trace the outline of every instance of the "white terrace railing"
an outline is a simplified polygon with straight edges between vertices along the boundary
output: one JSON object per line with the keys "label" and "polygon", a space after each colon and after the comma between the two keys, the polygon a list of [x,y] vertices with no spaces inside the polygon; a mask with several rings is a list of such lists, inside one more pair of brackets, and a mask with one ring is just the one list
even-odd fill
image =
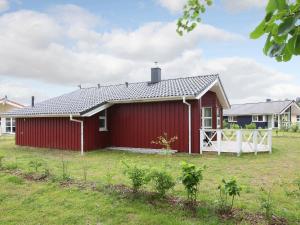
{"label": "white terrace railing", "polygon": [[267,152],[272,153],[272,129],[254,129],[256,130],[242,129],[200,129],[200,153],[207,152],[217,152],[219,156],[222,152],[227,153],[237,153],[238,157],[242,153],[250,153]]}

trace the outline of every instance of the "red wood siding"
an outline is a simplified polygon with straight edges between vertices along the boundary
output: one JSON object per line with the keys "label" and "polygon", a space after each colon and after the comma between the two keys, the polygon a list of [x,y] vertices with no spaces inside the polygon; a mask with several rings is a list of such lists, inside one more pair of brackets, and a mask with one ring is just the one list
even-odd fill
{"label": "red wood siding", "polygon": [[[99,113],[89,118],[83,118],[84,124],[84,151],[104,148],[108,146],[127,147],[156,148],[162,148],[150,142],[165,132],[171,137],[176,135],[179,139],[173,144],[172,148],[184,152],[188,152],[188,106],[181,101],[169,101],[167,102],[133,103],[129,104],[117,104],[107,109],[107,121],[108,131],[99,131]],[[76,122],[72,122],[69,118],[31,118],[21,119],[16,120],[16,144],[26,146],[61,149],[80,150],[80,124]],[[213,117],[213,128],[216,128],[216,108],[220,107],[216,94],[212,92],[208,92],[199,100],[187,101],[191,104],[192,112],[192,153],[199,153],[200,136],[199,138],[201,123],[201,107],[212,107]]]}
{"label": "red wood siding", "polygon": [[71,122],[68,118],[18,118],[16,121],[16,144],[18,145],[35,147],[46,148],[62,149],[67,150],[80,150],[80,124],[75,122]]}
{"label": "red wood siding", "polygon": [[[156,139],[156,137],[161,136],[165,131],[170,137],[177,136],[178,140],[173,144],[173,148],[182,151],[188,151],[188,136],[186,135],[188,131],[188,107],[181,101],[170,101],[168,102],[138,103],[128,104],[120,104],[110,107],[108,111],[109,117],[110,142],[111,146],[124,147],[158,148],[162,147],[151,143],[151,141]],[[193,106],[199,103],[196,101],[192,101]]]}

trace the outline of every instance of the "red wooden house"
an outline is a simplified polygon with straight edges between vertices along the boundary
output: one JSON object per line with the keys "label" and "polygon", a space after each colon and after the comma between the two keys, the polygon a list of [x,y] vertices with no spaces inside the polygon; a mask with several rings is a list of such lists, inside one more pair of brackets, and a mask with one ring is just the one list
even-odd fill
{"label": "red wooden house", "polygon": [[161,147],[150,142],[165,132],[170,136],[177,136],[178,140],[173,145],[173,149],[180,152],[199,153],[200,143],[199,128],[222,128],[222,110],[230,107],[229,103],[218,75],[208,75],[165,80],[161,80],[161,68],[151,68],[151,82],[126,83],[118,85],[104,86],[89,88],[81,88],[73,92],[18,110],[8,113],[16,119],[16,145],[60,149],[86,151],[110,147],[148,148],[154,149]]}

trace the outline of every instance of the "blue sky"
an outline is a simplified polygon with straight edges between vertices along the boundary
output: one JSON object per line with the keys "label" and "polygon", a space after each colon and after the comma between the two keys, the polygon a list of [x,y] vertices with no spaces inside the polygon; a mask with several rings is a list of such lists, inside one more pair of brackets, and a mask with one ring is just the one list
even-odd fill
{"label": "blue sky", "polygon": [[203,23],[195,31],[183,37],[178,37],[175,32],[175,22],[181,12],[181,8],[185,0],[90,1],[64,1],[0,0],[0,62],[0,96],[7,95],[12,99],[25,103],[29,103],[31,95],[35,95],[37,100],[41,100],[74,90],[79,83],[85,86],[94,86],[98,83],[105,84],[118,83],[128,81],[132,82],[149,79],[149,71],[154,61],[159,61],[163,71],[163,77],[168,78],[215,73],[219,73],[231,102],[261,101],[267,98],[277,99],[294,98],[300,95],[299,56],[286,63],[279,63],[274,60],[263,55],[262,50],[264,43],[264,37],[260,40],[252,40],[248,38],[250,32],[263,17],[265,1],[259,0],[216,0],[203,17]]}

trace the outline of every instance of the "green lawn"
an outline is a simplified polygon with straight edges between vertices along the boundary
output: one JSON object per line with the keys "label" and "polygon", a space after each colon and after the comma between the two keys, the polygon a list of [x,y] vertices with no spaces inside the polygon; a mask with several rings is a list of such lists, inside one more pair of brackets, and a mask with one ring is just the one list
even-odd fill
{"label": "green lawn", "polygon": [[[236,207],[252,213],[261,212],[260,205],[261,187],[273,187],[272,196],[275,215],[287,218],[290,224],[300,224],[300,202],[299,195],[293,195],[287,194],[296,189],[295,180],[300,178],[300,135],[289,135],[273,137],[273,154],[244,155],[240,157],[225,155],[218,156],[214,155],[197,155],[189,156],[185,154],[178,154],[170,156],[160,155],[148,155],[101,150],[87,153],[83,159],[77,152],[59,151],[18,147],[14,145],[14,139],[7,137],[0,137],[0,155],[5,156],[4,165],[9,166],[15,164],[22,170],[28,172],[32,170],[27,164],[34,159],[43,159],[50,171],[57,176],[62,176],[62,158],[68,162],[68,171],[75,180],[83,180],[83,166],[88,165],[87,180],[103,184],[107,183],[110,176],[113,184],[124,184],[129,185],[129,181],[123,174],[123,160],[150,167],[157,167],[167,164],[174,177],[178,177],[180,173],[180,163],[185,160],[200,166],[206,165],[208,169],[204,170],[204,179],[199,188],[199,200],[206,202],[207,206],[199,208],[195,215],[178,207],[170,206],[163,202],[156,204],[150,204],[142,199],[126,198],[118,194],[105,191],[96,192],[74,188],[63,188],[56,182],[36,182],[23,180],[6,173],[0,172],[0,224],[220,224],[225,222],[220,220],[213,212],[213,205],[218,196],[217,187],[222,178],[235,177],[244,188],[236,203]],[[185,197],[185,193],[179,181],[176,187],[170,194],[176,196]],[[234,224],[230,220],[225,223]],[[151,191],[151,186],[145,188]]]}

